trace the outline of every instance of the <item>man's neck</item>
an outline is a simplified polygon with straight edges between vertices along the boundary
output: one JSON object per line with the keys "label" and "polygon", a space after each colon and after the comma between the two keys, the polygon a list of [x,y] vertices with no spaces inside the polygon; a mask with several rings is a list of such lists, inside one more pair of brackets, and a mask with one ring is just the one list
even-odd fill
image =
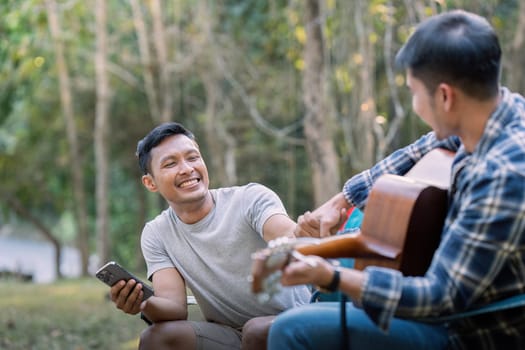
{"label": "man's neck", "polygon": [[214,206],[214,201],[210,191],[208,191],[205,197],[204,196],[201,200],[189,203],[180,203],[178,204],[170,203],[171,208],[173,209],[179,219],[183,222],[187,224],[193,224],[201,220],[210,213]]}
{"label": "man's neck", "polygon": [[485,102],[474,101],[474,102],[467,103],[461,112],[464,117],[461,120],[460,129],[458,133],[467,152],[472,153],[476,148],[484,133],[487,122],[497,107],[500,102],[500,95],[498,97]]}

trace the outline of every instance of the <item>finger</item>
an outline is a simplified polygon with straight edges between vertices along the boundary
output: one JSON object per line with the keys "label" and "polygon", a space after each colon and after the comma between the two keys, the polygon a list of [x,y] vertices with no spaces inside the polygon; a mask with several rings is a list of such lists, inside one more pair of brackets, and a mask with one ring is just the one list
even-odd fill
{"label": "finger", "polygon": [[340,209],[322,217],[320,221],[320,237],[327,237],[333,234],[336,234],[347,219],[347,212],[345,208]]}
{"label": "finger", "polygon": [[336,222],[334,226],[334,222],[330,220],[321,220],[320,223],[320,237],[322,238],[331,236],[332,232],[337,231],[337,230],[339,226],[337,222]]}
{"label": "finger", "polygon": [[142,292],[143,294],[142,288],[143,288],[142,284],[138,283],[136,283],[136,284],[129,295],[126,300],[126,305],[128,309],[134,308],[133,307],[140,298],[141,294]]}
{"label": "finger", "polygon": [[329,225],[325,222],[327,221],[322,221],[320,225],[320,237],[322,238],[330,236],[330,233],[331,225]]}
{"label": "finger", "polygon": [[118,296],[122,289],[126,284],[127,283],[123,280],[121,280],[116,283],[110,288],[110,292],[111,300],[114,302],[116,302],[118,298]]}
{"label": "finger", "polygon": [[299,216],[297,220],[297,224],[295,232],[294,232],[297,237],[319,237],[319,220],[315,215],[308,211],[303,214],[303,215]]}
{"label": "finger", "polygon": [[304,219],[304,223],[308,226],[312,227],[313,228],[319,228],[319,216],[309,211],[308,211],[303,214]]}
{"label": "finger", "polygon": [[129,297],[135,286],[137,284],[135,280],[131,279],[130,279],[120,291],[117,298],[116,303],[118,308],[124,310]]}
{"label": "finger", "polygon": [[301,284],[308,284],[315,274],[313,272],[316,268],[319,258],[314,256],[309,256],[308,258],[315,262],[314,264],[303,261],[295,261],[287,266],[283,271],[281,278],[281,283],[286,286],[296,285]]}
{"label": "finger", "polygon": [[[140,311],[140,306],[143,300],[143,297],[144,293],[142,289],[140,289],[137,297],[135,300],[134,304],[130,307],[132,307],[131,312],[134,313]],[[139,287],[141,287],[141,285],[136,286]],[[136,287],[135,289],[137,289]]]}
{"label": "finger", "polygon": [[345,208],[341,208],[340,211],[340,225],[343,225],[349,217],[348,210]]}

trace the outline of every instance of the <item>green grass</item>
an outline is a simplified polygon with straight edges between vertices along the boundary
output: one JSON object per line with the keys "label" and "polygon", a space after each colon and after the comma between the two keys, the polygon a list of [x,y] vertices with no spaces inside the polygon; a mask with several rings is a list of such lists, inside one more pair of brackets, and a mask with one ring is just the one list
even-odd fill
{"label": "green grass", "polygon": [[5,350],[60,350],[115,349],[120,350],[137,349],[139,333],[147,326],[139,317],[125,314],[116,308],[107,297],[108,288],[94,278],[86,278],[60,281],[50,284],[35,284],[12,281],[0,281],[0,349]]}

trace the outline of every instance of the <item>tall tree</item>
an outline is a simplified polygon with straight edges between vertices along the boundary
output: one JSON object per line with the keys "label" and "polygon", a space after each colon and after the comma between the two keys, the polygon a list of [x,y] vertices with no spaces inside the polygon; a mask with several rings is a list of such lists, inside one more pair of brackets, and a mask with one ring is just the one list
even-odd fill
{"label": "tall tree", "polygon": [[356,0],[354,3],[354,19],[355,31],[357,35],[359,54],[359,63],[360,67],[358,79],[358,96],[359,109],[355,125],[355,129],[361,134],[360,141],[356,144],[358,153],[362,156],[362,164],[366,167],[371,166],[376,160],[376,142],[382,138],[381,129],[377,124],[375,119],[377,114],[375,95],[374,77],[375,67],[375,54],[374,45],[370,39],[372,31],[368,5],[368,1]]}
{"label": "tall tree", "polygon": [[198,75],[203,85],[205,93],[204,130],[208,148],[207,152],[213,172],[214,184],[220,186],[237,185],[237,166],[235,158],[236,144],[234,137],[228,133],[225,121],[221,119],[220,106],[220,101],[224,101],[225,97],[220,86],[222,74],[227,74],[225,70],[227,58],[224,57],[227,50],[223,50],[217,42],[221,40],[214,30],[216,19],[211,8],[204,1],[198,5],[195,18],[195,24],[199,31],[198,37],[191,41],[191,52],[189,56],[195,58]]}
{"label": "tall tree", "polygon": [[67,138],[69,146],[69,164],[73,178],[73,186],[74,202],[76,222],[78,227],[78,247],[81,253],[82,271],[82,275],[88,275],[88,269],[89,247],[88,241],[89,237],[88,232],[88,217],[86,203],[86,196],[84,186],[83,163],[83,157],[79,150],[78,141],[78,136],[73,105],[72,90],[70,82],[69,71],[64,51],[64,46],[62,40],[62,33],[59,21],[59,12],[55,0],[46,0],[46,6],[48,18],[48,24],[54,47],[57,72],[59,80],[59,88],[62,113],[65,121]]}
{"label": "tall tree", "polygon": [[513,36],[514,38],[511,42],[507,66],[509,74],[506,76],[508,87],[525,95],[525,82],[522,80],[525,73],[525,1],[519,1],[519,10],[517,13],[518,16],[516,28]]}
{"label": "tall tree", "polygon": [[95,70],[96,78],[96,109],[94,133],[95,162],[96,166],[96,219],[97,251],[98,257],[104,262],[108,260],[110,255],[109,224],[109,203],[108,199],[109,185],[109,152],[108,137],[110,125],[108,118],[110,99],[110,92],[107,66],[108,56],[106,20],[107,16],[106,4],[106,0],[97,0],[95,6],[96,31]]}
{"label": "tall tree", "polygon": [[312,173],[315,206],[320,205],[340,189],[338,161],[333,140],[333,120],[327,110],[327,104],[325,84],[324,41],[322,29],[323,21],[319,0],[308,0],[305,2],[306,10],[305,24],[306,32],[306,39],[304,55],[305,66],[303,82],[303,98],[305,105],[304,132],[306,139],[306,147]]}
{"label": "tall tree", "polygon": [[151,117],[155,121],[160,122],[162,119],[160,111],[158,95],[159,95],[155,82],[154,65],[153,59],[150,52],[149,45],[149,38],[146,24],[142,10],[141,3],[137,0],[130,0],[133,17],[133,22],[137,38],[140,61],[142,66],[141,70],[144,82],[144,87],[146,94]]}
{"label": "tall tree", "polygon": [[150,3],[151,14],[153,23],[153,31],[154,39],[153,41],[157,56],[157,61],[160,79],[160,91],[162,99],[161,110],[161,122],[165,122],[170,121],[173,117],[173,94],[171,82],[171,76],[168,61],[168,48],[163,17],[163,9],[162,11],[160,0],[151,0]]}

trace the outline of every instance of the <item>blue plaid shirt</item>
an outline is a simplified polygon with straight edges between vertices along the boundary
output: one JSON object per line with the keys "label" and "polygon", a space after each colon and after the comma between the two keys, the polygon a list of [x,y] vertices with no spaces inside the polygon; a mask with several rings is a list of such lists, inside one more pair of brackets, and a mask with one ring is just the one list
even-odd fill
{"label": "blue plaid shirt", "polygon": [[[410,145],[393,153],[370,169],[351,178],[344,185],[343,192],[348,202],[362,208],[373,183],[381,175],[387,173],[403,175],[427,152],[437,147],[443,147],[457,152],[452,167],[452,184],[449,192],[450,202],[440,245],[436,251],[428,271],[423,277],[403,277],[399,271],[371,266],[366,269],[366,280],[359,303],[372,320],[384,330],[388,329],[390,321],[394,316],[413,319],[451,314],[525,292],[525,98],[502,87],[501,92],[501,102],[488,120],[484,133],[473,153],[466,153],[457,137],[439,141],[432,131]],[[525,349],[525,308],[519,308],[470,318],[448,324],[450,332],[450,347],[460,349],[498,349],[504,343],[508,349]]]}

